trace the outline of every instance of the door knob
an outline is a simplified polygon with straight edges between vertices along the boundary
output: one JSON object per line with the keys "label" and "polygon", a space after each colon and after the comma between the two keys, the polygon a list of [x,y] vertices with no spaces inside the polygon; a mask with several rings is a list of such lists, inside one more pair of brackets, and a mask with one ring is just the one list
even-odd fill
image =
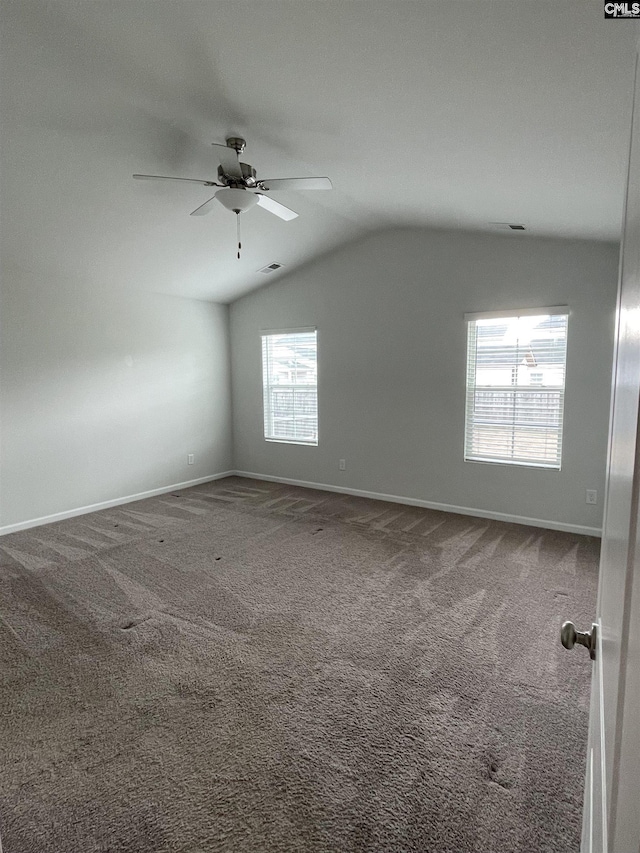
{"label": "door knob", "polygon": [[590,658],[594,661],[596,654],[597,626],[594,622],[590,631],[584,632],[577,631],[574,624],[570,621],[565,621],[561,628],[561,641],[563,646],[567,649],[572,649],[576,643],[583,645],[589,650]]}

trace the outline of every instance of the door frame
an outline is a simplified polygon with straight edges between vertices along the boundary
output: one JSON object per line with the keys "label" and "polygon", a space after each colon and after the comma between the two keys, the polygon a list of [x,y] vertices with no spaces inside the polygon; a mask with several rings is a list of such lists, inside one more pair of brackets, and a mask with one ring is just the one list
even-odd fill
{"label": "door frame", "polygon": [[607,475],[596,625],[598,633],[595,665],[593,671],[581,853],[640,853],[640,420],[640,34],[636,46],[635,79],[623,228],[620,256]]}

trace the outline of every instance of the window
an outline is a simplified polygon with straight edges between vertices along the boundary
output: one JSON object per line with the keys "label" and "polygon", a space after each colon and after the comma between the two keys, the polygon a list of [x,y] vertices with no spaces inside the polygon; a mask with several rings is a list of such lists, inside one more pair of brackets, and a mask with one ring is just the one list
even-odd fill
{"label": "window", "polygon": [[270,332],[262,334],[262,355],[264,422],[264,435],[266,440],[314,445],[318,445],[317,382],[317,333],[315,329],[301,329],[283,332]]}
{"label": "window", "polygon": [[560,469],[561,463],[568,313],[568,308],[562,307],[512,312],[501,312],[467,315],[468,328],[466,398],[465,460],[535,466]]}

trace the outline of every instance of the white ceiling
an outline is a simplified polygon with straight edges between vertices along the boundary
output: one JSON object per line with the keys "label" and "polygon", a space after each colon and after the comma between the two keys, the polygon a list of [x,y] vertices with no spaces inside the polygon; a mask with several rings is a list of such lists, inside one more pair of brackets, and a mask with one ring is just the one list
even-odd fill
{"label": "white ceiling", "polygon": [[[637,24],[627,21],[604,21],[601,0],[285,0],[55,0],[2,0],[3,147],[2,152],[4,262],[95,286],[126,286],[225,302],[271,280],[255,271],[276,260],[288,270],[368,230],[398,224],[485,229],[494,221],[524,223],[529,231],[512,239],[541,235],[616,241],[620,230]],[[260,177],[328,175],[336,188],[331,192],[273,194],[301,215],[287,223],[258,208],[243,216],[243,258],[235,258],[235,216],[218,205],[202,219],[187,215],[213,193],[197,184],[133,182],[134,172],[216,179],[217,161],[209,144],[240,134],[249,141],[243,160],[252,164]]]}

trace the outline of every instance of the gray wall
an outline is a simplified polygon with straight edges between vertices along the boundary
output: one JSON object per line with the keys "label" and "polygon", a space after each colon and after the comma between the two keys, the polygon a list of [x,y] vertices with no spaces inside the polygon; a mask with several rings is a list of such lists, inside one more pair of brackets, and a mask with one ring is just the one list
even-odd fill
{"label": "gray wall", "polygon": [[[542,239],[520,234],[490,235],[406,229],[377,233],[235,302],[231,307],[231,322],[235,468],[243,471],[356,489],[570,525],[599,528],[601,524],[608,424],[618,252],[617,245]],[[466,330],[464,312],[569,304],[570,308],[563,464],[561,472],[463,461]],[[308,447],[264,442],[262,431],[260,329],[318,326],[319,368],[319,447]],[[585,489],[598,489],[598,506],[585,505]],[[347,471],[338,471],[338,459],[347,459]]]}
{"label": "gray wall", "polygon": [[[13,269],[3,277],[0,405],[2,466],[0,527],[125,497],[231,469],[231,433],[228,316],[227,306],[152,294],[132,293],[120,288],[95,290]],[[187,466],[187,453],[194,453],[195,465]]]}

